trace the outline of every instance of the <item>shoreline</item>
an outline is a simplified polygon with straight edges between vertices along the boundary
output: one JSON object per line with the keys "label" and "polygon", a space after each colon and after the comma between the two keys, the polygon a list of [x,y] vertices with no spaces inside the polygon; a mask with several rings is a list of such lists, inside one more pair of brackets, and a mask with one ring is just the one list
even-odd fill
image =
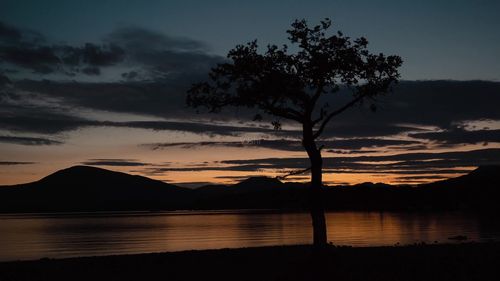
{"label": "shoreline", "polygon": [[54,259],[45,258],[41,260],[0,262],[0,280],[87,280],[91,279],[132,280],[154,280],[158,279],[177,280],[203,280],[208,278],[218,280],[349,280],[492,280],[500,276],[500,242],[485,243],[435,244],[424,244],[400,246],[361,247],[339,246],[330,246],[318,259],[311,246],[306,245],[207,250],[196,250],[173,252],[85,257]]}

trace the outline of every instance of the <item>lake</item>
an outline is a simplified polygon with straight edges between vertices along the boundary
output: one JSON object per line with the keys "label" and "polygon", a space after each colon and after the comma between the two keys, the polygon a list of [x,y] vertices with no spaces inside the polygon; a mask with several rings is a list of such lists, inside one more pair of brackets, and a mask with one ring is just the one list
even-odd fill
{"label": "lake", "polygon": [[[83,213],[45,214],[0,214],[0,261],[37,259],[45,257],[56,258],[83,256],[125,254],[203,249],[229,248],[312,243],[312,238],[309,213],[284,213],[268,211],[203,211],[157,212]],[[496,241],[500,239],[500,225],[497,220],[480,218],[469,214],[455,213],[424,213],[356,212],[327,212],[328,240],[337,245],[370,246],[421,243],[446,243],[453,242],[449,237],[460,235],[468,236],[468,241]]]}

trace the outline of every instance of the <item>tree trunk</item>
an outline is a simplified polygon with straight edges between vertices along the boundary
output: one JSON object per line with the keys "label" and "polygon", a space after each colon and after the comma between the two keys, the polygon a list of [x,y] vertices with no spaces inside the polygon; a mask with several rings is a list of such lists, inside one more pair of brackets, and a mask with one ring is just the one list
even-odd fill
{"label": "tree trunk", "polygon": [[308,126],[308,124],[304,124],[303,129],[303,145],[309,157],[311,166],[311,181],[309,193],[310,193],[309,204],[313,230],[313,243],[316,248],[324,248],[327,244],[327,233],[325,216],[324,211],[324,205],[322,193],[323,193],[322,180],[322,158],[320,150],[316,146],[312,132],[312,126]]}

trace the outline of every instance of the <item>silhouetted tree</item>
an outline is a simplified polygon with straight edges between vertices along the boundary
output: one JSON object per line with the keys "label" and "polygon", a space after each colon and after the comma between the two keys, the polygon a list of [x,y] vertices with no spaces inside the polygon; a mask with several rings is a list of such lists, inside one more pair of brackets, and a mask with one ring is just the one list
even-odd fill
{"label": "silhouetted tree", "polygon": [[[386,56],[382,54],[372,54],[367,49],[368,41],[363,37],[353,40],[339,31],[333,35],[326,34],[332,23],[326,18],[321,24],[310,28],[305,20],[296,20],[287,32],[291,43],[297,45],[297,51],[289,54],[287,44],[282,47],[268,45],[265,53],[259,53],[256,40],[243,45],[238,45],[227,54],[229,62],[216,65],[209,74],[210,81],[194,84],[188,93],[187,100],[188,105],[194,107],[206,107],[212,112],[219,112],[222,108],[230,106],[241,106],[255,108],[269,115],[298,122],[302,127],[302,144],[310,160],[311,183],[310,188],[310,208],[313,225],[313,233],[314,245],[321,247],[327,244],[327,236],[323,202],[321,197],[322,189],[322,164],[321,147],[317,146],[316,141],[324,131],[331,119],[366,99],[388,91],[392,83],[399,78],[398,68],[402,63],[400,56]],[[322,96],[337,92],[342,87],[350,88],[353,100],[335,107],[323,101]],[[279,121],[273,121],[276,128],[280,127]],[[258,113],[256,119],[262,118]]]}

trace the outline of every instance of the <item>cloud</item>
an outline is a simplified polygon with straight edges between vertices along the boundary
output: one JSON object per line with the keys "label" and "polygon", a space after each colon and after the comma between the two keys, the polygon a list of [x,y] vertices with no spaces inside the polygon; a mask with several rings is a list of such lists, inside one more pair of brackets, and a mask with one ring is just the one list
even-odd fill
{"label": "cloud", "polygon": [[[186,167],[155,167],[147,168],[142,171],[146,174],[156,174],[154,175],[162,174],[168,172],[186,172],[209,171],[234,171],[251,172],[262,171],[265,167],[260,164],[248,164],[226,165],[220,165],[218,163],[212,166],[203,164],[201,165],[197,165]],[[274,168],[273,166],[268,168]]]}
{"label": "cloud", "polygon": [[24,29],[20,29],[6,23],[0,21],[0,44],[5,45],[21,45],[30,46],[44,42],[45,40],[44,36],[37,32],[32,30]]}
{"label": "cloud", "polygon": [[5,166],[20,165],[24,165],[35,164],[38,162],[26,162],[14,161],[16,162],[12,161],[0,161],[0,166]]}
{"label": "cloud", "polygon": [[475,144],[479,143],[500,142],[500,130],[478,130],[470,131],[460,127],[453,127],[453,128],[439,132],[429,132],[410,134],[409,136],[415,138],[424,139],[428,140],[435,141],[446,144]]}
{"label": "cloud", "polygon": [[[186,92],[191,84],[197,80],[186,75],[186,77],[173,80],[165,80],[153,82],[136,81],[118,82],[79,82],[73,81],[67,82],[63,82],[44,80],[40,81],[30,80],[21,80],[14,83],[15,91],[29,92],[36,93],[42,98],[49,99],[58,99],[62,105],[115,112],[130,113],[169,118],[175,117],[194,118],[198,117],[194,109],[188,109],[185,104]],[[211,115],[212,118],[217,118],[217,115]]]}
{"label": "cloud", "polygon": [[134,159],[90,159],[86,161],[81,163],[81,164],[94,166],[122,166],[126,167],[143,166],[148,166],[152,164],[148,163],[140,162]]}
{"label": "cloud", "polygon": [[[211,54],[205,43],[187,38],[169,36],[161,33],[136,27],[130,27],[114,30],[101,42],[73,46],[66,44],[49,44],[41,34],[0,23],[0,64],[17,65],[21,72],[34,71],[42,74],[55,72],[72,75],[76,81],[15,79],[6,72],[0,73],[0,86],[9,90],[0,91],[0,111],[3,115],[0,121],[0,129],[18,132],[59,133],[87,126],[112,126],[182,131],[203,133],[203,127],[212,120],[227,122],[211,122],[207,134],[235,135],[244,132],[272,133],[268,126],[233,126],[235,120],[251,120],[253,109],[242,108],[238,109],[230,108],[217,115],[199,114],[185,105],[186,92],[194,82],[206,80],[209,69],[217,63],[224,62],[225,58]],[[368,110],[369,102],[351,109],[335,118],[324,133],[323,138],[361,138],[373,141],[382,137],[390,137],[408,134],[415,138],[414,147],[421,149],[426,140],[435,140],[445,144],[492,142],[498,135],[494,132],[476,132],[472,133],[450,130],[454,124],[470,120],[490,119],[500,121],[500,111],[496,108],[500,101],[500,83],[483,81],[403,81],[394,87],[394,92],[377,99],[378,111],[374,113]],[[130,113],[177,121],[135,122],[99,121],[81,117],[74,113],[80,109],[122,113]],[[108,82],[81,82],[78,75],[93,76],[103,75],[103,67],[116,67],[116,79]],[[346,103],[351,97],[347,89],[342,89],[338,94],[325,96],[320,102],[327,102],[334,108]],[[49,107],[29,105],[29,98],[22,100],[17,93],[35,93],[40,100],[57,101],[57,105]],[[266,143],[261,146],[276,149],[298,150],[299,146],[292,144]],[[301,139],[300,128],[279,132],[280,136]],[[356,149],[356,143],[350,140],[349,144],[333,143],[331,149]],[[19,96],[17,103],[7,102],[7,97]],[[371,147],[360,140],[358,147]],[[394,145],[409,149],[410,144]],[[425,130],[429,126],[433,128],[433,132]],[[438,138],[438,128],[443,131]],[[462,135],[465,142],[459,142]]]}
{"label": "cloud", "polygon": [[337,122],[341,123],[345,122],[354,126],[360,125],[367,126],[374,124],[415,124],[435,126],[445,128],[456,122],[464,120],[476,120],[483,119],[500,120],[500,111],[495,109],[500,102],[500,83],[485,81],[451,81],[440,80],[436,81],[403,81],[394,86],[393,92],[379,98],[377,102],[378,110],[374,113],[370,113],[366,110],[361,110],[352,109],[339,116]]}
{"label": "cloud", "polygon": [[115,30],[108,35],[106,40],[130,50],[136,50],[143,51],[141,50],[158,51],[166,51],[164,50],[179,52],[206,52],[209,48],[205,43],[188,38],[178,37],[172,37],[158,32],[134,26],[128,26],[130,27],[120,28]]}
{"label": "cloud", "polygon": [[[174,37],[150,30],[134,26],[115,30],[108,35],[105,41],[126,51],[126,60],[128,64],[133,65],[147,73],[145,78],[154,80],[171,79],[187,79],[183,76],[191,76],[206,75],[209,69],[225,59],[220,56],[208,54],[209,48],[205,43],[188,38],[180,37]],[[129,72],[134,78],[138,76],[138,71]],[[124,78],[131,79],[130,75],[125,75]]]}
{"label": "cloud", "polygon": [[4,75],[0,72],[0,90],[3,87],[12,83],[11,81],[8,77]]}
{"label": "cloud", "polygon": [[332,149],[334,150],[327,150],[327,152],[329,152],[339,154],[363,154],[368,153],[379,152],[376,150],[336,150]]}
{"label": "cloud", "polygon": [[82,127],[89,126],[96,126],[100,124],[99,122],[86,119],[71,115],[66,114],[52,108],[17,105],[10,104],[3,99],[2,99],[0,94],[0,112],[2,116],[0,119],[0,129],[6,130],[11,132],[22,133],[55,134],[75,130]]}
{"label": "cloud", "polygon": [[200,121],[198,122],[174,121],[133,121],[131,122],[101,122],[100,125],[114,126],[118,127],[139,128],[157,130],[164,130],[186,132],[209,135],[232,136],[236,136],[245,133],[254,133],[285,134],[291,131],[274,131],[274,129],[265,127],[257,127],[241,125],[233,125],[212,123]]}
{"label": "cloud", "polygon": [[[402,82],[400,87],[392,94],[380,102],[381,109],[375,113],[368,112],[360,108],[354,108],[334,120],[325,133],[324,138],[337,137],[369,137],[397,135],[415,131],[425,133],[421,126],[450,127],[450,124],[468,120],[475,120],[487,118],[494,120],[500,120],[500,115],[493,104],[500,103],[499,95],[492,95],[500,91],[500,83],[475,81],[464,82],[452,81],[425,81],[421,82]],[[186,75],[182,78],[175,80],[165,80],[153,82],[87,83],[22,80],[15,83],[15,87],[20,90],[35,92],[48,99],[58,98],[63,105],[116,112],[131,113],[169,118],[193,119],[198,118],[214,118],[222,120],[250,120],[249,109],[241,109],[237,114],[235,110],[224,112],[219,115],[195,114],[194,110],[185,107],[185,101],[186,91],[192,82],[196,81],[195,77]],[[300,137],[300,131],[290,132],[290,137]],[[442,91],[438,93],[431,91],[434,86]],[[463,103],[470,104],[470,110],[465,109]],[[453,112],[451,108],[457,108],[457,113]],[[441,100],[444,104],[436,104]],[[432,92],[418,92],[427,90]]]}
{"label": "cloud", "polygon": [[17,29],[13,27],[2,22],[0,22],[0,42],[4,43],[7,42],[18,42],[21,40],[22,36],[21,32]]}
{"label": "cloud", "polygon": [[82,72],[88,75],[99,75],[101,72],[99,68],[97,67],[93,67],[94,66],[90,67],[86,67],[82,69]]}
{"label": "cloud", "polygon": [[62,142],[50,139],[43,138],[29,137],[4,136],[0,136],[0,143],[8,143],[24,145],[57,145],[62,143]]}
{"label": "cloud", "polygon": [[396,178],[399,180],[405,181],[412,180],[427,180],[432,179],[437,180],[444,179],[448,178],[446,176],[438,175],[423,175],[421,176],[401,176]]}
{"label": "cloud", "polygon": [[18,47],[20,46],[8,47],[2,46],[0,49],[0,60],[9,63],[25,68],[31,69],[34,73],[46,74],[54,72],[58,64],[60,64],[60,60],[55,54],[52,48],[48,47]]}
{"label": "cloud", "polygon": [[[213,146],[216,147],[234,147],[241,148],[245,147],[266,148],[287,151],[303,151],[304,149],[300,140],[276,139],[278,140],[264,139],[254,139],[256,140],[226,142],[222,141],[185,142],[171,143],[160,143],[144,144],[143,146],[149,147],[152,149],[163,149],[171,147],[178,147],[186,149],[205,147]],[[350,150],[358,150],[364,148],[368,148],[383,147],[391,145],[397,145],[401,146],[408,145],[420,144],[420,141],[387,139],[365,138],[358,139],[344,139],[319,141],[317,145],[323,145],[327,148],[332,148]]]}
{"label": "cloud", "polygon": [[204,43],[193,39],[178,37],[173,37],[153,31],[137,27],[129,27],[115,30],[107,36],[107,41],[126,50],[129,62],[141,65],[145,67],[150,71],[166,74],[181,73],[206,73],[212,66],[224,60],[221,56],[213,55],[208,54],[208,46]]}
{"label": "cloud", "polygon": [[23,30],[0,22],[0,64],[13,66],[28,70],[38,74],[47,74],[58,72],[70,75],[80,72],[90,75],[96,75],[100,73],[99,67],[108,66],[116,64],[123,61],[125,54],[124,50],[117,46],[110,44],[101,44],[87,43],[82,46],[73,46],[61,44],[48,44],[43,36],[36,32],[28,30]]}
{"label": "cloud", "polygon": [[[245,133],[275,133],[272,128],[240,125],[241,124],[220,124],[207,121],[203,122],[199,121],[197,122],[180,120],[176,121],[163,120],[157,121],[105,121],[89,119],[74,115],[70,115],[72,111],[64,107],[60,108],[51,106],[39,106],[28,104],[23,104],[23,99],[30,98],[0,93],[0,112],[3,116],[0,119],[0,129],[18,133],[56,134],[86,127],[111,127],[134,128],[156,130],[162,130],[188,132],[197,134],[214,135],[237,135]],[[286,134],[291,132],[285,130],[280,132],[276,132],[278,134]]]}
{"label": "cloud", "polygon": [[265,132],[274,133],[272,129],[253,127],[222,125],[214,125],[202,123],[192,123],[180,121],[142,121],[124,122],[102,121],[90,120],[62,114],[45,113],[29,116],[12,116],[0,119],[0,128],[15,132],[31,133],[54,134],[78,129],[86,127],[118,127],[131,128],[148,129],[157,131],[161,130],[187,132],[198,134],[211,135],[233,136],[245,133],[258,132]]}
{"label": "cloud", "polygon": [[[479,150],[449,152],[433,153],[404,153],[391,155],[371,156],[327,157],[324,157],[323,162],[325,170],[336,173],[340,172],[359,173],[399,173],[410,174],[415,173],[419,174],[428,173],[446,173],[446,170],[453,170],[458,173],[455,169],[462,167],[473,167],[484,165],[500,164],[500,149],[483,149]],[[226,169],[242,169],[239,167],[248,167],[248,170],[273,169],[302,169],[309,166],[309,159],[305,158],[267,158],[265,159],[231,160],[220,161],[220,164],[227,165]]]}
{"label": "cloud", "polygon": [[66,54],[67,62],[71,61],[73,63],[84,63],[94,67],[99,66],[107,66],[115,64],[122,61],[125,55],[125,51],[121,48],[112,44],[108,45],[98,45],[90,43],[86,43],[83,47],[78,48],[65,46],[65,48],[71,48],[66,51],[70,54]]}

